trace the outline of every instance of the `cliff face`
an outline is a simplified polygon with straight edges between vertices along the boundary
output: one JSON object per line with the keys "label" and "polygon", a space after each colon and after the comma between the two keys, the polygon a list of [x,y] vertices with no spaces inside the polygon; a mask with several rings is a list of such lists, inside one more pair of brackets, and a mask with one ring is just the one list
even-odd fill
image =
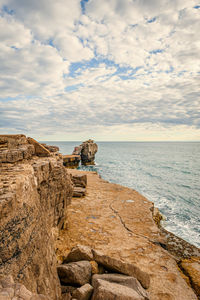
{"label": "cliff face", "polygon": [[58,299],[60,295],[60,287],[56,269],[56,262],[54,245],[57,229],[62,227],[65,216],[65,208],[70,202],[72,191],[72,186],[70,178],[66,170],[63,166],[63,162],[61,156],[57,153],[52,154],[44,147],[32,139],[28,139],[24,136],[0,136],[0,274],[7,275],[12,275],[15,281],[22,283],[33,292],[48,295],[53,299]]}

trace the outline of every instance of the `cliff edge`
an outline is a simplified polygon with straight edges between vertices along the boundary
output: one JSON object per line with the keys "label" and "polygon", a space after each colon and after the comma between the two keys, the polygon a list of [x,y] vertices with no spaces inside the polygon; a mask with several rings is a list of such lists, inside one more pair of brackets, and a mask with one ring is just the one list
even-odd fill
{"label": "cliff edge", "polygon": [[57,276],[55,250],[54,246],[57,235],[58,229],[62,227],[65,216],[65,210],[70,201],[72,193],[72,183],[66,169],[63,165],[62,157],[59,153],[46,148],[33,139],[22,135],[1,135],[0,138],[0,275],[11,275],[15,281],[24,284],[31,292],[48,295],[53,299],[59,299],[61,294],[60,284]]}

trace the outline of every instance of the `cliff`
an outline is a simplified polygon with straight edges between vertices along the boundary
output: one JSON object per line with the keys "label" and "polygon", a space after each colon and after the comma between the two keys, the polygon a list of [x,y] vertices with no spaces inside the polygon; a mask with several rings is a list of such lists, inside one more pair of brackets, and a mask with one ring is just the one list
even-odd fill
{"label": "cliff", "polygon": [[57,236],[58,228],[62,227],[65,216],[65,210],[70,201],[72,193],[72,186],[70,178],[65,167],[63,167],[63,161],[61,155],[56,152],[51,152],[46,148],[31,138],[27,138],[23,135],[4,136],[0,136],[0,275],[12,275],[15,281],[22,283],[32,292],[47,295],[54,299],[58,299],[61,294],[60,286],[56,269],[56,261],[54,244]]}

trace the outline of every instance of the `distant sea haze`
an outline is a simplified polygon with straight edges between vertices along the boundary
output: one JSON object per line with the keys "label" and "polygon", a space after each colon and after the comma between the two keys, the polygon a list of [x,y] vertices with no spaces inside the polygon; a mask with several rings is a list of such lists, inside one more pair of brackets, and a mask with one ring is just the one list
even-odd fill
{"label": "distant sea haze", "polygon": [[[103,179],[135,189],[149,200],[154,202],[164,216],[163,226],[170,231],[194,245],[200,248],[200,142],[97,142],[99,149],[96,155],[96,166],[86,167],[80,166],[80,169],[84,169],[96,171],[101,175]],[[60,147],[60,152],[64,154],[71,154],[74,147],[82,142],[51,142],[46,143],[56,145]]]}

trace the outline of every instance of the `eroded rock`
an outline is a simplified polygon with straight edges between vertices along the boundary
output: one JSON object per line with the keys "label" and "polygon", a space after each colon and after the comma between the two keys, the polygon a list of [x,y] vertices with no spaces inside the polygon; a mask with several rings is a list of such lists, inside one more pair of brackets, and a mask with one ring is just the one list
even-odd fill
{"label": "eroded rock", "polygon": [[47,149],[41,144],[32,138],[30,137],[27,138],[28,143],[33,145],[35,148],[35,153],[37,156],[46,157],[50,156],[51,155],[49,150]]}
{"label": "eroded rock", "polygon": [[97,287],[98,287],[98,280],[104,280],[109,282],[118,284],[132,289],[135,291],[146,300],[149,300],[147,292],[143,289],[141,285],[137,279],[133,277],[120,274],[114,274],[108,273],[110,274],[97,274],[92,276],[92,284],[94,288]]}
{"label": "eroded rock", "polygon": [[60,280],[62,283],[82,285],[89,283],[91,276],[91,264],[87,261],[81,261],[77,262],[74,262],[66,264],[61,265],[57,267],[58,277],[59,275]]}
{"label": "eroded rock", "polygon": [[200,257],[194,257],[191,259],[185,259],[181,261],[181,267],[184,271],[185,274],[189,277],[191,284],[199,298],[200,300]]}
{"label": "eroded rock", "polygon": [[87,176],[84,174],[74,174],[76,175],[71,175],[71,178],[74,185],[76,187],[86,188],[87,184]]}
{"label": "eroded rock", "polygon": [[79,300],[89,300],[91,295],[92,295],[93,289],[93,288],[90,284],[86,284],[82,286],[81,287],[76,289],[72,294],[72,297]]}
{"label": "eroded rock", "polygon": [[12,277],[11,276],[7,276],[3,277],[4,276],[0,275],[0,300],[45,300],[51,300],[49,297],[41,294],[35,294],[30,291],[23,285],[19,283],[16,283],[14,282]]}
{"label": "eroded rock", "polygon": [[118,272],[123,274],[135,277],[141,283],[144,288],[149,288],[150,282],[150,278],[148,273],[146,273],[136,266],[136,265],[124,262],[120,260],[115,259],[101,253],[101,252],[94,250],[93,251],[94,260],[98,263],[102,265],[106,268],[112,271]]}
{"label": "eroded rock", "polygon": [[[0,151],[6,151],[11,154],[14,153],[21,153],[19,157],[15,156],[9,161],[0,164],[0,260],[0,274],[11,274],[16,282],[20,281],[26,286],[27,290],[47,295],[54,299],[58,299],[61,294],[60,284],[57,275],[57,265],[54,244],[58,233],[58,229],[62,227],[65,217],[66,206],[70,203],[72,194],[72,184],[69,175],[63,165],[62,157],[53,154],[49,157],[37,157],[34,144],[29,144],[25,136],[18,136],[6,136],[0,137],[1,145],[7,146],[7,150],[0,149]],[[30,156],[24,151],[31,148]]]}
{"label": "eroded rock", "polygon": [[134,290],[126,286],[111,282],[105,281],[106,280],[97,279],[95,283],[94,294],[93,292],[92,300],[117,300],[115,299],[122,300],[143,300],[145,299]]}
{"label": "eroded rock", "polygon": [[73,168],[77,168],[79,165],[79,163],[81,159],[80,155],[64,155],[62,156],[63,158],[63,163],[65,167],[73,169]]}
{"label": "eroded rock", "polygon": [[85,260],[89,261],[93,260],[93,256],[91,248],[86,246],[80,245],[75,246],[77,247],[72,248],[71,252],[68,255],[64,260],[63,263],[71,262],[75,262]]}
{"label": "eroded rock", "polygon": [[90,139],[84,142],[80,145],[79,146],[74,148],[74,150],[72,154],[76,155],[80,155],[81,157],[81,163],[84,165],[94,165],[95,155],[98,150],[98,146],[97,145],[93,140]]}
{"label": "eroded rock", "polygon": [[73,192],[73,197],[84,197],[86,193],[86,189],[84,188],[78,187],[74,187]]}

